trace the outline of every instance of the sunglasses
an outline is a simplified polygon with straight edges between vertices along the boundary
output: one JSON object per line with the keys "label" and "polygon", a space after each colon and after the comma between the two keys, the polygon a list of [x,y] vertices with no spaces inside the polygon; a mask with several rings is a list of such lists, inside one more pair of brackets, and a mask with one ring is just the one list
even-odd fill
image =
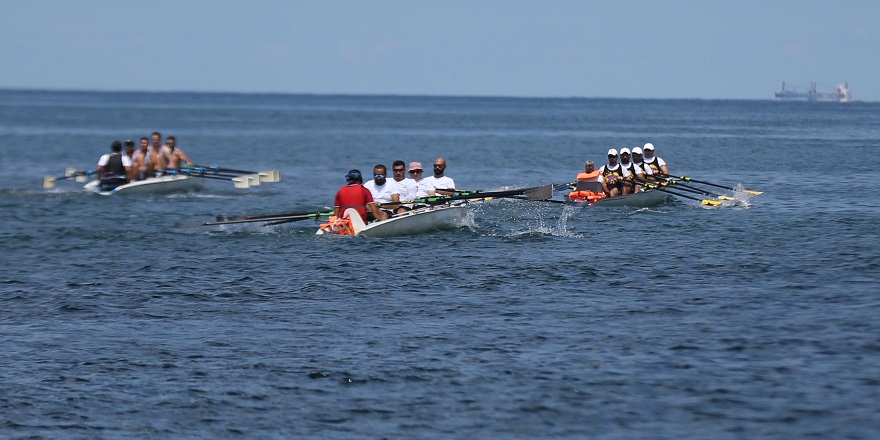
{"label": "sunglasses", "polygon": [[375,179],[384,178],[386,177],[385,174],[374,174],[374,176],[373,176]]}
{"label": "sunglasses", "polygon": [[444,168],[447,166],[439,164],[436,164],[432,166],[435,168]]}
{"label": "sunglasses", "polygon": [[617,155],[613,155],[609,154],[608,157],[611,158],[617,157]]}
{"label": "sunglasses", "polygon": [[409,173],[414,174],[418,173],[422,173],[424,171],[422,170],[410,170]]}

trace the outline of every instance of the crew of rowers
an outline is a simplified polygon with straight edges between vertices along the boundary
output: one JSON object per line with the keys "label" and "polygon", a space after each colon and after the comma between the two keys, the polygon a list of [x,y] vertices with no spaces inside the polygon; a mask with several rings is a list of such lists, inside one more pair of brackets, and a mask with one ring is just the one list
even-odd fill
{"label": "crew of rowers", "polygon": [[161,133],[153,132],[150,138],[142,137],[139,142],[140,149],[136,150],[134,140],[128,139],[123,143],[117,140],[112,143],[110,153],[102,155],[98,162],[96,175],[99,180],[110,185],[117,185],[139,180],[143,180],[149,177],[160,177],[168,171],[180,169],[181,163],[185,163],[189,166],[193,166],[193,162],[176,144],[176,139],[172,136],[167,137],[163,144]]}
{"label": "crew of rowers", "polygon": [[622,148],[619,153],[620,162],[618,164],[618,151],[613,148],[608,151],[608,164],[603,166],[596,170],[593,161],[587,161],[585,165],[585,171],[577,176],[578,181],[597,181],[602,183],[602,189],[607,197],[629,194],[640,191],[647,183],[664,179],[670,174],[665,161],[661,158],[655,156],[655,146],[651,143],[647,143],[642,147],[636,147],[631,150],[627,148]]}
{"label": "crew of rowers", "polygon": [[420,162],[410,162],[407,168],[402,160],[394,161],[391,168],[392,178],[388,180],[387,167],[381,163],[373,166],[373,179],[364,183],[361,173],[358,169],[350,170],[345,176],[346,184],[339,189],[334,200],[334,215],[339,217],[346,208],[353,208],[357,210],[365,222],[373,220],[383,220],[396,213],[402,213],[414,208],[413,200],[451,193],[455,190],[455,184],[453,179],[445,175],[446,160],[438,157],[433,164],[433,176],[423,177],[424,172]]}

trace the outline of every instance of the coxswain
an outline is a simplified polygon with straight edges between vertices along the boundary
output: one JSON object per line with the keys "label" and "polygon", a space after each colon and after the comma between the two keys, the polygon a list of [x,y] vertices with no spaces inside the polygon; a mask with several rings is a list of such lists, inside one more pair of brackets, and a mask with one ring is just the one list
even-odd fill
{"label": "coxswain", "polygon": [[386,219],[387,215],[378,208],[369,190],[364,187],[362,177],[360,171],[356,169],[352,169],[345,175],[346,185],[341,187],[337,193],[334,200],[334,216],[338,218],[342,215],[347,208],[354,208],[360,214],[364,222],[368,222],[367,210],[369,211],[375,219],[382,220]]}
{"label": "coxswain", "polygon": [[585,167],[584,172],[578,174],[575,180],[582,181],[601,181],[600,177],[601,175],[600,171],[595,169],[594,162],[588,159],[585,163]]}
{"label": "coxswain", "polygon": [[122,153],[122,144],[119,140],[115,140],[111,145],[111,152],[100,157],[97,166],[96,176],[103,190],[110,190],[120,185],[127,183],[127,176],[131,169],[131,163],[127,156]]}

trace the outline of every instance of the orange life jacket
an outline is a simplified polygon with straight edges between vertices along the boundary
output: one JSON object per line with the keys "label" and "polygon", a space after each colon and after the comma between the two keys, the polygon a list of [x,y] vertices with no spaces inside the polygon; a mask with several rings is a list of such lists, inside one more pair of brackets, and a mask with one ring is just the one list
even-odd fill
{"label": "orange life jacket", "polygon": [[327,223],[321,224],[319,228],[327,234],[344,235],[354,235],[354,231],[350,219],[346,217],[339,218],[335,216],[329,216]]}
{"label": "orange life jacket", "polygon": [[587,201],[590,204],[596,203],[595,202],[600,199],[607,196],[603,192],[596,192],[584,190],[570,192],[568,197],[570,201],[581,202]]}
{"label": "orange life jacket", "polygon": [[594,170],[594,171],[590,173],[582,172],[577,175],[577,180],[583,181],[587,181],[596,180],[600,174],[600,170]]}

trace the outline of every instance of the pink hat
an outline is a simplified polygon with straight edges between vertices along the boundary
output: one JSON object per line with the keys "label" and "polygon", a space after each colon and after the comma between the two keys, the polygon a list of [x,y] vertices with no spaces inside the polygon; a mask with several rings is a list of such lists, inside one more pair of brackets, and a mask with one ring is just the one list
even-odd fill
{"label": "pink hat", "polygon": [[423,170],[421,163],[417,162],[410,162],[408,168],[410,169],[407,171],[419,170]]}

